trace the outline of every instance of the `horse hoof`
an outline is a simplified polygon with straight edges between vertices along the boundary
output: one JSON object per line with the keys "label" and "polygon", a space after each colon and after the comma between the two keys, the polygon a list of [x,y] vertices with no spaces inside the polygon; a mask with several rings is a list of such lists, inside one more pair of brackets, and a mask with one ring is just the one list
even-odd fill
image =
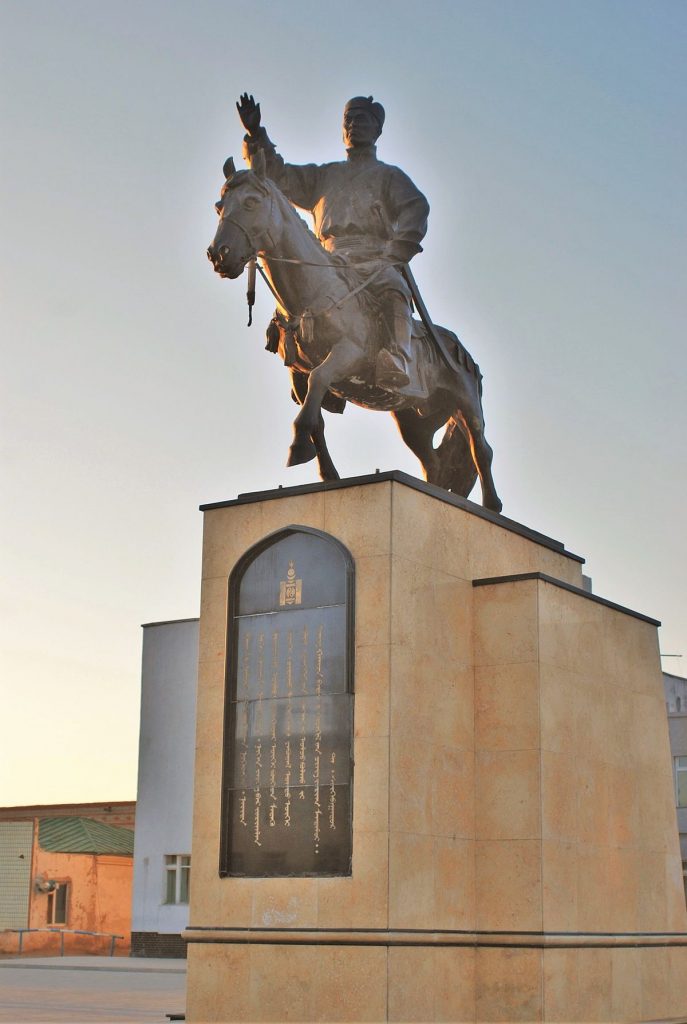
{"label": "horse hoof", "polygon": [[309,462],[315,458],[317,453],[314,443],[310,440],[306,440],[292,445],[289,450],[289,456],[287,462],[287,467],[291,467]]}
{"label": "horse hoof", "polygon": [[485,507],[494,512],[500,514],[502,510],[503,506],[501,501],[498,497],[486,503],[485,502]]}

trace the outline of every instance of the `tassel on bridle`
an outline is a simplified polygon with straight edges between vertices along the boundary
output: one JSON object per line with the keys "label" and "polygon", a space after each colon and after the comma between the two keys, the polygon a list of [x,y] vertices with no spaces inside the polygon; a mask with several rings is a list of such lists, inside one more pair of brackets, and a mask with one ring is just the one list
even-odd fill
{"label": "tassel on bridle", "polygon": [[247,292],[246,294],[249,314],[248,321],[248,326],[252,326],[252,317],[253,307],[255,303],[256,285],[256,258],[252,257],[248,263],[248,269]]}

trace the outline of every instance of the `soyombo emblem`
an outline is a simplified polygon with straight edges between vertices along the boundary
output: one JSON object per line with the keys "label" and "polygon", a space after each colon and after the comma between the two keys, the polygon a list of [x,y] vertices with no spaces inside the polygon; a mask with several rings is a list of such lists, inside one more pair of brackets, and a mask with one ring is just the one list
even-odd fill
{"label": "soyombo emblem", "polygon": [[302,580],[296,578],[295,562],[291,560],[288,565],[287,576],[287,580],[280,581],[280,606],[300,605],[302,601]]}

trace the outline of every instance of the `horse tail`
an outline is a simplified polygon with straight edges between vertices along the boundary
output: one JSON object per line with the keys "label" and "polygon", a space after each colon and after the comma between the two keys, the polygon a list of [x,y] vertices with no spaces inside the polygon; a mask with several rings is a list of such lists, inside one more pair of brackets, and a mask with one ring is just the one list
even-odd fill
{"label": "horse tail", "polygon": [[[456,409],[448,422],[441,442],[436,451],[439,465],[440,485],[458,495],[464,497],[469,495],[478,479],[478,475],[468,435],[459,414],[461,410]],[[482,374],[478,365],[454,332],[442,327],[437,327],[446,340],[460,369],[456,371],[472,379],[480,407],[482,396]]]}

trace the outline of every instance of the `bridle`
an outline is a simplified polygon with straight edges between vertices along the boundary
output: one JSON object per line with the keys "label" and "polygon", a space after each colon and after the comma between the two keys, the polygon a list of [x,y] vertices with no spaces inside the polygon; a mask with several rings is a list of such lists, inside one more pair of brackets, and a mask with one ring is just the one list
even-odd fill
{"label": "bridle", "polygon": [[[249,253],[246,258],[246,262],[257,258],[258,248],[248,230],[240,221],[233,217],[226,216],[223,211],[222,216],[223,221],[239,229],[249,243]],[[270,197],[270,208],[268,214],[268,224],[272,222],[272,216],[274,201],[274,193],[269,189],[265,188],[264,193]],[[266,228],[266,234],[268,243],[271,248],[275,245],[270,233],[269,228]]]}

